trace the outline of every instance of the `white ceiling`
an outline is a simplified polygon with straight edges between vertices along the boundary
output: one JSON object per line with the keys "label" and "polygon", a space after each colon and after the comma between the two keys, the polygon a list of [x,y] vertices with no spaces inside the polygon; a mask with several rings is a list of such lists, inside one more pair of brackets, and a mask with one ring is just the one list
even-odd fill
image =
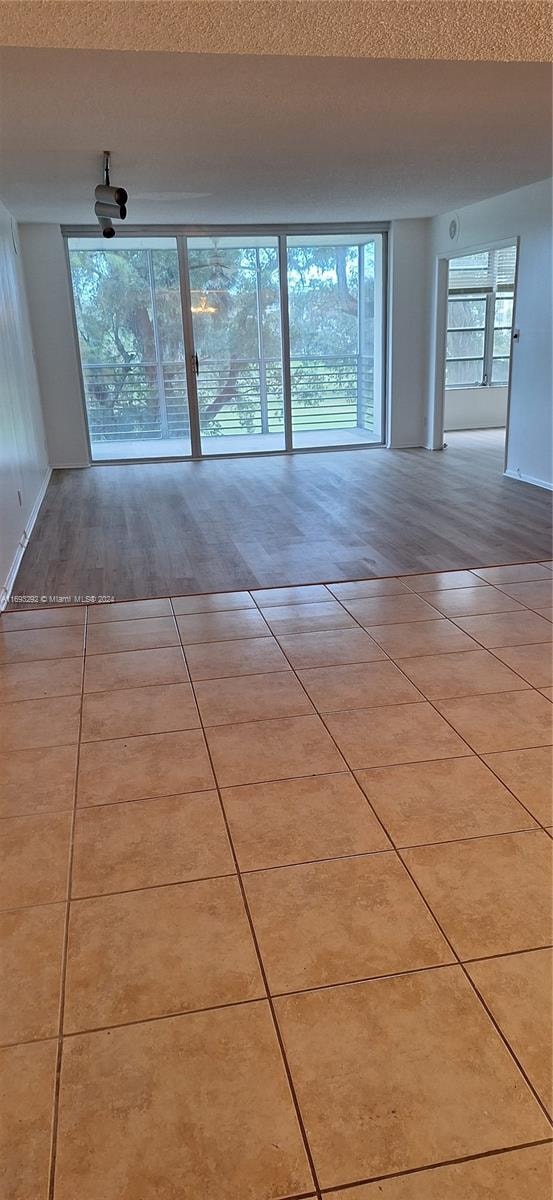
{"label": "white ceiling", "polygon": [[100,181],[102,149],[112,149],[113,181],[125,185],[130,195],[128,223],[365,220],[432,215],[530,183],[551,174],[551,68],[544,64],[308,58],[31,49],[10,47],[0,51],[0,133],[3,164],[0,195],[18,220],[92,223],[94,185]]}
{"label": "white ceiling", "polygon": [[305,55],[403,59],[460,59],[490,61],[550,61],[551,44],[551,4],[546,0],[494,0],[483,7],[483,0],[278,0],[162,0],[92,0],[10,0],[2,5],[1,38],[4,45],[49,48],[185,52],[189,53]]}

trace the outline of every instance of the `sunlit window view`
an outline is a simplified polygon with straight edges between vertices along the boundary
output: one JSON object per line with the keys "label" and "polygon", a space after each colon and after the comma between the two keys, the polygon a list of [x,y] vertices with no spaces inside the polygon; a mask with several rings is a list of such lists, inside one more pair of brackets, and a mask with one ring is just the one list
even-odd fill
{"label": "sunlit window view", "polygon": [[[246,235],[222,237],[188,237],[179,261],[178,238],[127,238],[105,244],[96,239],[69,239],[69,256],[91,448],[94,461],[273,451],[382,442],[383,238],[378,234],[355,237],[343,234],[289,237],[286,242],[286,280],[282,288],[278,237]],[[283,329],[283,292],[288,295],[286,333]],[[286,396],[284,361],[289,364],[289,401]]]}

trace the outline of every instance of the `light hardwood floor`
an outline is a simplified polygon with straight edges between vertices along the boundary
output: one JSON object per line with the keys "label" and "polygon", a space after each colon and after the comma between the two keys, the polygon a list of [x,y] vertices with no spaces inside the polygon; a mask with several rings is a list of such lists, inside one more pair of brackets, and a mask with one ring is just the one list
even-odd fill
{"label": "light hardwood floor", "polygon": [[110,595],[118,600],[210,591],[301,584],[551,558],[551,497],[546,491],[503,477],[503,430],[448,435],[449,448],[443,452],[374,449],[246,459],[112,466],[55,472],[15,583],[14,596],[80,597]]}

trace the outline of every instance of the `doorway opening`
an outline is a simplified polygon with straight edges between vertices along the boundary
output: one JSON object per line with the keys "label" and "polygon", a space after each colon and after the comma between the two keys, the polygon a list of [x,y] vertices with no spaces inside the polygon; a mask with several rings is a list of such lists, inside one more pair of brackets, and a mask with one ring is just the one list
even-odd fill
{"label": "doorway opening", "polygon": [[68,254],[92,461],[98,462],[275,452],[382,444],[384,440],[386,231],[310,230],[268,233],[253,229],[229,233],[176,233],[172,236],[136,236],[130,229],[109,244],[96,236],[68,236]]}
{"label": "doorway opening", "polygon": [[504,457],[508,413],[510,366],[513,331],[517,250],[516,243],[499,248],[481,251],[450,259],[448,273],[443,418],[444,441],[452,443],[459,434],[475,433],[472,442],[475,449],[487,449],[497,456],[498,448]]}

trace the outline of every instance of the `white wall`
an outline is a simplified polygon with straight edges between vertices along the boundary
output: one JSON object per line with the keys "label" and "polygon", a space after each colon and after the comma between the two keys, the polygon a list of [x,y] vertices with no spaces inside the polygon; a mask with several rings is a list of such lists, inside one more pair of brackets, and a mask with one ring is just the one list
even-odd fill
{"label": "white wall", "polygon": [[86,467],[90,461],[86,422],[81,397],[80,364],[73,331],[73,314],[64,243],[59,226],[52,224],[21,224],[20,233],[27,294],[41,391],[50,464],[54,467]]}
{"label": "white wall", "polygon": [[[458,256],[471,251],[519,239],[518,271],[514,327],[520,330],[520,341],[513,343],[507,462],[507,474],[542,486],[553,487],[552,368],[551,328],[552,324],[552,180],[541,182],[435,218],[431,222],[430,267],[433,284],[431,291],[431,318],[436,313],[438,264],[440,256]],[[431,344],[429,358],[429,404],[427,416],[427,445],[435,444],[434,416],[439,395],[439,372],[436,368],[435,348]],[[459,236],[454,243],[449,236],[449,223],[455,214],[459,220]]]}
{"label": "white wall", "polygon": [[2,381],[0,396],[0,607],[4,606],[19,561],[47,485],[49,474],[45,437],[22,272],[16,223],[0,202],[0,377]]}
{"label": "white wall", "polygon": [[389,244],[388,382],[388,445],[394,448],[420,446],[424,444],[424,417],[427,393],[427,360],[429,335],[428,328],[429,315],[428,292],[430,284],[429,267],[429,242],[431,221],[427,219],[404,219],[392,222]]}
{"label": "white wall", "polygon": [[451,388],[445,390],[444,429],[446,431],[494,428],[502,428],[506,426],[508,391],[508,387],[492,386],[482,386],[473,388]]}
{"label": "white wall", "polygon": [[[437,281],[441,270],[447,291],[447,271],[442,271],[443,256],[458,256],[468,251],[520,239],[519,270],[515,323],[521,330],[521,341],[514,347],[508,470],[516,476],[547,483],[552,480],[551,451],[551,352],[549,332],[551,317],[551,248],[551,180],[459,210],[460,235],[453,245],[448,230],[452,213],[431,219],[406,219],[393,221],[390,229],[387,386],[388,398],[387,444],[395,448],[438,444],[434,430],[436,379],[440,380],[440,405],[443,400],[443,371],[436,370]],[[23,255],[51,465],[60,466],[85,466],[89,461],[87,433],[81,398],[80,371],[72,324],[72,308],[63,241],[59,227],[52,224],[21,225]]]}
{"label": "white wall", "polygon": [[[41,388],[51,466],[87,466],[90,460],[86,426],[81,399],[80,368],[74,339],[72,306],[63,241],[59,226],[52,224],[25,224],[20,226],[24,266]],[[428,270],[430,221],[425,218],[393,221],[389,241],[389,326],[387,439],[392,447],[419,446],[424,444],[424,416],[427,375]]]}

